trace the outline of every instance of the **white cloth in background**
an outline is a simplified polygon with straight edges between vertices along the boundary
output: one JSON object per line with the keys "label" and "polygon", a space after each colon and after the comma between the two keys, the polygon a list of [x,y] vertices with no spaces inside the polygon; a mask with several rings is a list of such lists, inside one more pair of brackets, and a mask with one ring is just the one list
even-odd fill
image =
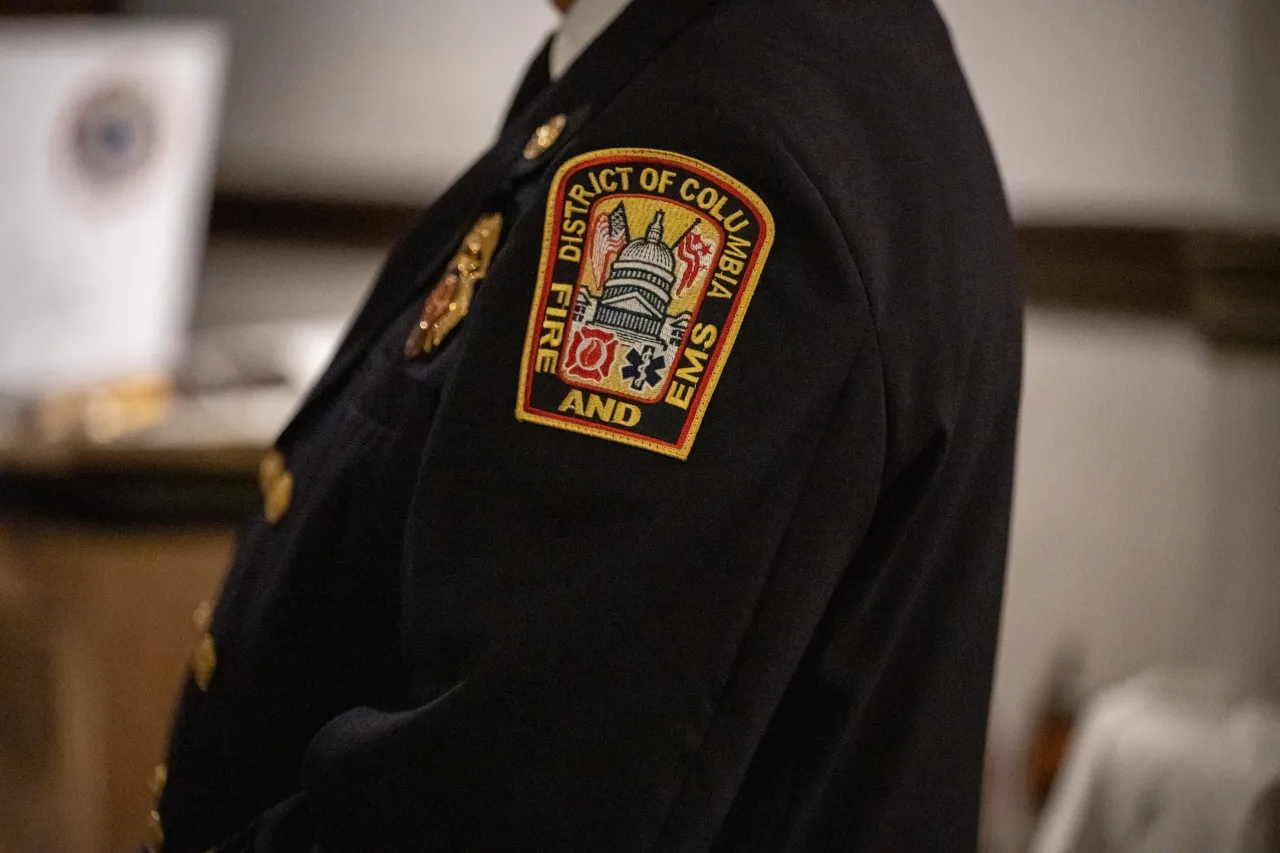
{"label": "white cloth in background", "polygon": [[1149,672],[1100,695],[1080,721],[1070,752],[1032,846],[1032,853],[1280,853],[1280,711],[1257,699],[1236,699],[1212,676]]}
{"label": "white cloth in background", "polygon": [[565,15],[561,25],[553,37],[549,54],[549,71],[551,80],[557,80],[572,64],[576,59],[608,26],[628,4],[631,0],[577,0]]}

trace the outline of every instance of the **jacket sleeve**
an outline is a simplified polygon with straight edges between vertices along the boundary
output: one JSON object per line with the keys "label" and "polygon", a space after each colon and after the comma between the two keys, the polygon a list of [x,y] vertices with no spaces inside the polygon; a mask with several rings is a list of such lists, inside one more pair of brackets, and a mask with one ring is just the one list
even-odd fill
{"label": "jacket sleeve", "polygon": [[[399,707],[356,708],[331,721],[313,740],[304,762],[302,800],[312,816],[318,849],[336,851],[643,850],[659,842],[688,799],[740,773],[817,624],[831,590],[851,562],[875,506],[885,442],[885,399],[875,329],[851,250],[818,192],[780,144],[753,128],[669,126],[625,131],[606,117],[574,143],[580,152],[628,144],[677,153],[720,167],[764,200],[776,228],[773,244],[686,459],[512,417],[545,229],[541,211],[518,222],[472,310],[458,374],[448,390],[424,455],[406,539],[404,636],[414,682]],[[267,835],[242,841],[243,849],[282,851]]]}

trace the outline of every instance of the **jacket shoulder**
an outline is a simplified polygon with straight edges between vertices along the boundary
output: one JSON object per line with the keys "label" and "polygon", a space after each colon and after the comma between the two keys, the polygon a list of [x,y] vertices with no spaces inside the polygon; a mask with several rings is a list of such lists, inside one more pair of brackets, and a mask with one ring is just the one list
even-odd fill
{"label": "jacket shoulder", "polygon": [[690,138],[724,157],[726,171],[742,170],[772,184],[770,189],[809,205],[805,227],[831,226],[809,240],[814,245],[839,239],[860,279],[887,364],[886,375],[904,399],[931,399],[950,412],[968,375],[999,359],[1001,375],[1016,375],[1021,325],[1021,298],[1016,245],[994,156],[943,19],[929,0],[847,0],[836,4],[805,0],[726,0],[678,37],[620,99],[619,109],[651,132]]}

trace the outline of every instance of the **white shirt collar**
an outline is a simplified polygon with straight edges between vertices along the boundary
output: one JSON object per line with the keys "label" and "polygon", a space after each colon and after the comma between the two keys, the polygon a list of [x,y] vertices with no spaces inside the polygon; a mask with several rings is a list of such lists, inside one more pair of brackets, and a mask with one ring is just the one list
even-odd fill
{"label": "white shirt collar", "polygon": [[562,76],[577,58],[608,26],[628,4],[631,0],[577,0],[564,17],[552,40],[549,53],[549,72],[552,82]]}

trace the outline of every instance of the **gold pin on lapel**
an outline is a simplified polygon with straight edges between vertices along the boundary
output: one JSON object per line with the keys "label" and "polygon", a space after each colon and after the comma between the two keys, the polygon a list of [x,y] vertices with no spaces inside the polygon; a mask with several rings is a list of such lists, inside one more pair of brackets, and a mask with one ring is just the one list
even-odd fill
{"label": "gold pin on lapel", "polygon": [[468,313],[476,285],[486,274],[501,234],[502,215],[495,213],[482,216],[468,233],[443,276],[427,297],[418,322],[411,331],[405,344],[404,352],[406,359],[430,352],[441,344],[446,337]]}
{"label": "gold pin on lapel", "polygon": [[539,157],[555,144],[564,129],[567,120],[565,114],[558,114],[536,129],[523,150],[523,155],[526,160],[533,160]]}

